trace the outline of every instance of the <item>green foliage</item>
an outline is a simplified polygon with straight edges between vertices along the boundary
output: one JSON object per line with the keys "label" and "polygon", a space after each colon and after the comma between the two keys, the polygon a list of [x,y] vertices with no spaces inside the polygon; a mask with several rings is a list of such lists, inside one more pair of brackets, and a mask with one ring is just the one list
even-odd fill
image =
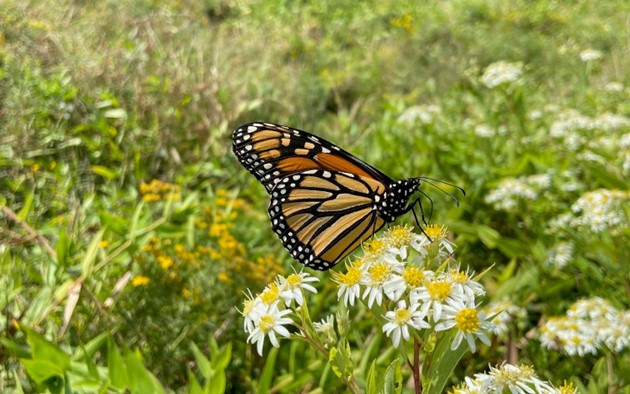
{"label": "green foliage", "polygon": [[[629,166],[628,125],[609,116],[629,117],[630,60],[626,39],[628,3],[612,1],[415,2],[157,1],[80,2],[68,0],[26,2],[7,0],[0,13],[0,343],[9,351],[0,354],[0,391],[5,392],[223,392],[328,392],[344,389],[338,378],[351,373],[368,392],[405,391],[409,373],[382,336],[353,316],[338,320],[345,339],[331,347],[328,363],[306,344],[292,344],[258,358],[245,343],[239,311],[246,288],[258,292],[276,273],[289,272],[290,260],[266,224],[267,195],[230,154],[230,131],[244,121],[269,120],[312,131],[339,144],[395,178],[426,175],[462,185],[468,193],[457,208],[427,184],[422,187],[435,201],[434,221],[447,224],[456,237],[458,258],[479,271],[494,266],[483,278],[489,301],[506,299],[527,310],[528,317],[510,327],[510,340],[496,339],[491,348],[460,359],[456,351],[442,361],[445,374],[424,373],[433,393],[503,360],[517,348],[519,359],[534,365],[542,376],[558,384],[567,379],[585,392],[627,392],[629,351],[571,356],[540,346],[540,324],[564,313],[577,299],[598,296],[611,301],[619,310],[629,310],[630,258],[627,198],[612,205],[622,222],[595,232],[588,224],[588,209],[576,211],[597,190],[628,192]],[[502,61],[523,66],[518,81],[490,88],[481,81],[487,66]],[[321,289],[305,319],[320,320],[336,302],[336,290],[323,273]],[[509,185],[531,188],[536,198],[511,193]],[[597,49],[602,58],[586,61],[579,57],[585,49]],[[571,247],[566,262],[559,258],[562,245]],[[535,184],[535,176],[544,176],[548,184]]]}

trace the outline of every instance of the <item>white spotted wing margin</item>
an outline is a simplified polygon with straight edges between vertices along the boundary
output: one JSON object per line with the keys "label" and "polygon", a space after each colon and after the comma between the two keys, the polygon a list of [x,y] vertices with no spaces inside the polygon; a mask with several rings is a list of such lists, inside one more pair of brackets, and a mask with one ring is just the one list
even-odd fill
{"label": "white spotted wing margin", "polygon": [[370,237],[386,223],[377,211],[377,201],[381,196],[376,192],[385,189],[383,184],[373,179],[345,172],[322,170],[309,170],[298,173],[291,174],[279,180],[271,192],[271,199],[268,211],[274,232],[278,235],[283,245],[296,260],[310,268],[318,270],[328,270],[348,255],[364,241]]}

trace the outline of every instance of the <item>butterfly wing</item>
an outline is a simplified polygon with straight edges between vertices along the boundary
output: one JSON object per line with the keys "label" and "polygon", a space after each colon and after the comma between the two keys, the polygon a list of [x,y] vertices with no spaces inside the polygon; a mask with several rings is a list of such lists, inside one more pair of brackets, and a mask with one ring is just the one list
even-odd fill
{"label": "butterfly wing", "polygon": [[284,246],[296,260],[308,267],[319,270],[328,270],[353,251],[365,240],[370,237],[386,223],[376,210],[376,201],[385,189],[385,185],[369,177],[345,172],[322,170],[307,170],[281,178],[271,192],[271,199],[268,211],[274,232],[279,236]]}
{"label": "butterfly wing", "polygon": [[276,124],[264,122],[255,122],[243,125],[234,130],[232,148],[240,163],[262,183],[270,193],[279,180],[290,174],[310,170],[323,170],[347,172],[375,180],[387,186],[393,182],[389,177],[373,167],[333,144],[321,138],[304,131]]}

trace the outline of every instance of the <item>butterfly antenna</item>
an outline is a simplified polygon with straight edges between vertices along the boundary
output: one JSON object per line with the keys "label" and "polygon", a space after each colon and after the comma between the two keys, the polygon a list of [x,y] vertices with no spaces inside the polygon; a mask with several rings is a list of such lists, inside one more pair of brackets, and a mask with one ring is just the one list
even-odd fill
{"label": "butterfly antenna", "polygon": [[[459,208],[459,200],[453,194],[446,191],[433,183],[431,182],[435,182],[447,185],[455,188],[462,192],[464,196],[466,195],[464,189],[451,183],[428,177],[418,177],[417,179],[421,180],[440,191],[448,196],[453,199]],[[422,193],[423,194],[426,196],[426,194]]]}

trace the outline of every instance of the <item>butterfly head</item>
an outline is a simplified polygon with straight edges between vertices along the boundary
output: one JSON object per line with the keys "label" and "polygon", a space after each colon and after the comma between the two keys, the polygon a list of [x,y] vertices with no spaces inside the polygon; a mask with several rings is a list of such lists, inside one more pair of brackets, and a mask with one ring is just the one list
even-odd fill
{"label": "butterfly head", "polygon": [[398,181],[389,185],[386,191],[382,194],[377,202],[377,208],[381,217],[388,222],[392,222],[399,216],[409,210],[407,203],[412,194],[419,188],[420,180],[416,178],[411,178]]}

